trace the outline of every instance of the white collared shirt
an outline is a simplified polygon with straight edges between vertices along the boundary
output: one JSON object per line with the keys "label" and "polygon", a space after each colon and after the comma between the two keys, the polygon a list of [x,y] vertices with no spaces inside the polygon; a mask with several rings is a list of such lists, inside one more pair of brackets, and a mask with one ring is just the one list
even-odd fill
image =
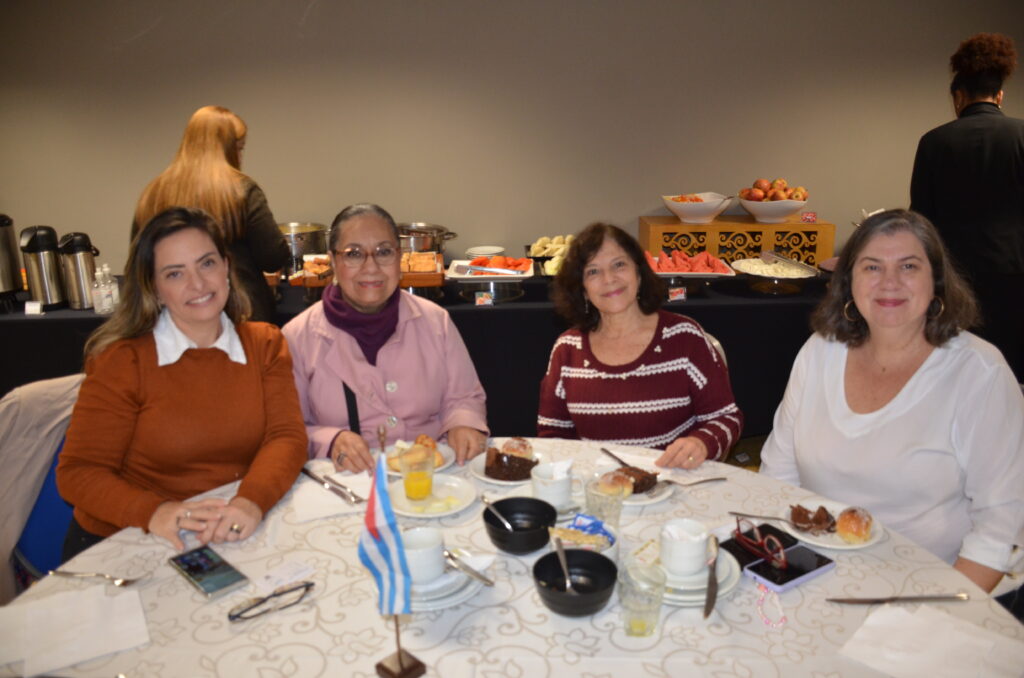
{"label": "white collared shirt", "polygon": [[[185,335],[174,323],[167,308],[163,308],[153,331],[156,347],[158,362],[158,366],[165,366],[177,362],[185,351],[194,348],[199,348],[197,344]],[[221,324],[221,333],[211,347],[224,351],[232,361],[244,365],[247,361],[244,349],[235,327],[224,311],[220,314]]]}

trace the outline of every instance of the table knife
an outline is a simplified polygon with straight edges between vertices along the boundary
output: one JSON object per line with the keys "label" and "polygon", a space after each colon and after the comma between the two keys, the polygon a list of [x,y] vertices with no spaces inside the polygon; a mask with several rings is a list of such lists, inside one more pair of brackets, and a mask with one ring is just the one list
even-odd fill
{"label": "table knife", "polygon": [[716,602],[718,590],[718,582],[716,568],[719,551],[719,546],[717,537],[712,534],[709,538],[709,547],[711,551],[711,556],[708,562],[708,580],[703,615],[705,619],[710,615],[714,608]]}
{"label": "table knife", "polygon": [[453,269],[456,274],[463,275],[467,275],[474,271],[489,273],[500,275],[510,275],[515,276],[520,275],[524,275],[522,271],[489,267],[457,264]]}
{"label": "table knife", "polygon": [[487,586],[493,586],[495,582],[462,561],[450,551],[445,549],[443,553],[446,561],[452,566],[467,575],[476,579]]}
{"label": "table knife", "polygon": [[886,597],[842,598],[826,598],[827,602],[844,604],[865,605],[881,604],[899,602],[912,602],[916,603],[925,602],[937,602],[966,601],[970,598],[968,593],[964,592],[959,592],[955,594],[921,595],[899,595]]}
{"label": "table knife", "polygon": [[599,450],[610,457],[622,466],[628,468],[634,468],[632,465],[627,463],[621,459],[609,450],[603,447]]}
{"label": "table knife", "polygon": [[302,468],[301,472],[315,481],[329,491],[344,499],[348,503],[352,505],[356,504],[355,500],[351,495],[351,494],[342,489],[331,484],[324,479],[306,468]]}

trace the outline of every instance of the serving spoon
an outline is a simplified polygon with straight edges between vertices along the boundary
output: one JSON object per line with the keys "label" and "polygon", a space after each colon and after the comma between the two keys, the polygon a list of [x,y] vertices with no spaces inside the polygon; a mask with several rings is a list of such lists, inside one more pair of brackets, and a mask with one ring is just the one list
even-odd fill
{"label": "serving spoon", "polygon": [[554,541],[556,549],[556,553],[565,579],[565,592],[572,595],[578,595],[578,592],[573,588],[562,541],[560,537],[555,536]]}
{"label": "serving spoon", "polygon": [[495,508],[485,497],[481,496],[481,501],[485,506],[500,522],[509,532],[513,532],[514,529],[510,522],[504,517],[502,513]]}

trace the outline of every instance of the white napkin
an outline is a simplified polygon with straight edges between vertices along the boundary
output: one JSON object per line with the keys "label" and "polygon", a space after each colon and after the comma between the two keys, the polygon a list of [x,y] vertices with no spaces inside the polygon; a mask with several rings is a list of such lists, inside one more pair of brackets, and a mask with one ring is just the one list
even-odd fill
{"label": "white napkin", "polygon": [[[623,452],[612,450],[622,461],[629,465],[652,471],[661,471],[665,470],[655,466],[656,456],[643,455]],[[602,454],[598,465],[604,467],[611,467],[618,468],[618,465],[609,457]]]}
{"label": "white napkin", "polygon": [[[475,554],[469,553],[464,550],[460,550],[455,554],[463,563],[482,574],[486,575],[486,571],[496,558],[496,553],[485,553]],[[452,583],[454,579],[462,578],[469,576],[452,568],[433,581],[414,585],[413,591],[420,594],[425,594],[444,587]]]}
{"label": "white napkin", "polygon": [[553,462],[549,462],[551,467],[553,480],[559,480],[568,476],[571,471],[572,465],[572,459]]}
{"label": "white napkin", "polygon": [[895,678],[916,678],[927,675],[940,675],[945,678],[1004,676],[1018,678],[1020,669],[1024,664],[1024,644],[987,630],[930,606],[922,605],[913,613],[902,607],[886,605],[872,613],[841,649],[840,653]]}
{"label": "white napkin", "polygon": [[23,604],[8,605],[0,610],[0,628],[3,632],[4,641],[0,650],[0,664],[24,660],[23,675],[28,676],[49,673],[70,665],[150,643],[144,612],[138,592],[129,588],[108,596],[108,586],[97,584],[78,590],[61,592]]}
{"label": "white napkin", "polygon": [[[304,475],[300,475],[298,484],[295,488],[292,501],[298,522],[305,522],[337,515],[358,514],[365,513],[366,503],[350,504],[341,497]],[[321,477],[329,476],[337,480],[365,499],[369,498],[373,479],[366,473],[353,474],[345,472],[334,472],[333,462],[324,459],[308,461],[306,468]]]}

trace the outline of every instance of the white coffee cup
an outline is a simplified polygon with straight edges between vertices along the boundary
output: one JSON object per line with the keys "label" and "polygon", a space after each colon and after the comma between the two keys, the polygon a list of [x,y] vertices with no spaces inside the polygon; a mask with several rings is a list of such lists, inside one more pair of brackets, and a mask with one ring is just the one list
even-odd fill
{"label": "white coffee cup", "polygon": [[535,465],[531,471],[531,480],[534,498],[540,499],[547,502],[559,510],[568,507],[573,503],[572,490],[574,481],[571,472],[565,473],[560,477],[555,477],[556,465],[550,462]]}
{"label": "white coffee cup", "polygon": [[413,584],[424,584],[434,581],[445,572],[444,546],[442,533],[440,529],[432,527],[417,527],[403,531],[402,538],[407,562]]}
{"label": "white coffee cup", "polygon": [[677,576],[694,575],[706,568],[708,531],[702,523],[692,519],[684,518],[669,521],[663,526],[660,537],[660,559],[663,566],[669,574]]}

